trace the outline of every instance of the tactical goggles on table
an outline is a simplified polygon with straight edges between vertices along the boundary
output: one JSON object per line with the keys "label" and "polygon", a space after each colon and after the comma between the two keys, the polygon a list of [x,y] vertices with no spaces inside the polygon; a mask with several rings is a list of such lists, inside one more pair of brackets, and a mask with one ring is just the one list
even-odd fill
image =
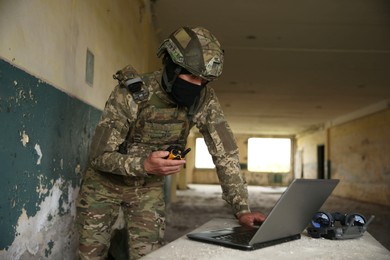
{"label": "tactical goggles on table", "polygon": [[367,222],[366,219],[363,215],[357,213],[349,214],[342,214],[338,212],[333,213],[323,212],[318,212],[313,215],[310,225],[307,229],[309,235],[314,238],[318,238],[323,237],[327,239],[349,239],[354,238],[361,237],[366,230],[369,224],[374,218],[373,214]]}

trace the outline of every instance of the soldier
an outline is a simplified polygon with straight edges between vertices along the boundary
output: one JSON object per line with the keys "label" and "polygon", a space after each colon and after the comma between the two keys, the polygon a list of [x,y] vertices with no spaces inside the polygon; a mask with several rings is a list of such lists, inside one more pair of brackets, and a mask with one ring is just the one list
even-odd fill
{"label": "soldier", "polygon": [[124,258],[137,259],[162,246],[165,226],[165,211],[163,185],[164,176],[178,173],[186,160],[165,160],[169,153],[166,149],[172,144],[184,150],[190,129],[195,125],[202,134],[215,164],[223,193],[223,199],[232,206],[233,212],[241,225],[253,226],[255,222],[263,222],[266,216],[258,212],[250,212],[246,182],[240,171],[238,150],[234,137],[226,121],[214,90],[207,84],[221,76],[223,64],[223,51],[218,41],[207,29],[200,27],[193,28],[183,27],[175,31],[161,44],[157,55],[163,59],[163,70],[139,76],[131,66],[126,67],[114,76],[119,82],[109,97],[92,141],[89,166],[86,170],[77,203],[77,222],[80,238],[79,252],[81,259],[106,259],[110,246],[119,246],[111,242],[112,238],[120,234],[118,230],[125,230],[126,237],[120,241],[127,244]]}

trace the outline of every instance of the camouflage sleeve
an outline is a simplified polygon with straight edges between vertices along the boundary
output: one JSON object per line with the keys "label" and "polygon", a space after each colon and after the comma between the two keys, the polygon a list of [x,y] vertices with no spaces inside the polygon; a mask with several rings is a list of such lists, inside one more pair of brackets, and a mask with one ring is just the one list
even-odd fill
{"label": "camouflage sleeve", "polygon": [[196,120],[197,127],[203,136],[206,144],[215,164],[218,177],[221,184],[223,195],[223,199],[232,206],[235,215],[237,216],[237,213],[249,212],[247,184],[245,178],[241,173],[241,169],[239,163],[239,151],[234,137],[230,127],[224,117],[224,115],[217,98],[211,88],[209,98],[198,116]]}
{"label": "camouflage sleeve", "polygon": [[94,137],[93,137],[91,145],[90,158],[91,165],[94,169],[115,174],[129,176],[145,176],[143,165],[145,158],[139,155],[129,155],[120,153],[119,148],[126,138],[128,132],[134,123],[137,113],[137,105],[133,100],[127,89],[116,86],[107,101],[100,120],[96,128]]}

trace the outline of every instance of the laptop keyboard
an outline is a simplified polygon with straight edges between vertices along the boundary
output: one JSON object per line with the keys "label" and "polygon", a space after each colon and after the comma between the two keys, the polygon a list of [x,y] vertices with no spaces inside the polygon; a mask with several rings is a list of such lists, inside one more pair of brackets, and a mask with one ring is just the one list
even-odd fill
{"label": "laptop keyboard", "polygon": [[220,235],[213,237],[215,239],[237,243],[242,243],[244,244],[249,243],[249,242],[255,234],[257,230],[258,229],[250,229],[252,230],[247,230],[244,232],[239,232],[221,235]]}

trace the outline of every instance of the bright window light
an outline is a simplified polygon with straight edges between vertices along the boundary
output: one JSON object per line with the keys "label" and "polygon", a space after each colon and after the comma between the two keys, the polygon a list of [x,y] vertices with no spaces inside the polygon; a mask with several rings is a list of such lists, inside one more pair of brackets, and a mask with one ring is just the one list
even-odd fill
{"label": "bright window light", "polygon": [[212,160],[212,158],[208,151],[207,147],[205,143],[204,138],[196,138],[195,166],[196,168],[203,169],[210,169],[215,168],[215,166]]}
{"label": "bright window light", "polygon": [[254,172],[263,172],[282,173],[290,171],[291,155],[291,139],[287,138],[248,138],[248,170]]}

